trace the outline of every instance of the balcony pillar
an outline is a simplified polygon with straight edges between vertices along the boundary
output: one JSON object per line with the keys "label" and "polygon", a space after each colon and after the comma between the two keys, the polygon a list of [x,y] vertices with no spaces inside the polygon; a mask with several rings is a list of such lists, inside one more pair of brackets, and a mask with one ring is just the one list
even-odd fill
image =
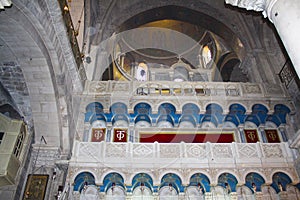
{"label": "balcony pillar", "polygon": [[226,3],[229,4],[250,10],[258,11],[263,13],[264,17],[268,17],[270,21],[274,24],[281,39],[294,66],[299,77],[300,75],[300,37],[298,33],[300,32],[300,5],[298,0],[287,0],[289,1],[283,0],[225,0]]}

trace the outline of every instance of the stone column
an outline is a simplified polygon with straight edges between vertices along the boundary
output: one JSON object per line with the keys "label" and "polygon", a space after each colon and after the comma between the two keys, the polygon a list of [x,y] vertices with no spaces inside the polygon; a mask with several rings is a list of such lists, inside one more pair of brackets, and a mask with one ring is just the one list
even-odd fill
{"label": "stone column", "polygon": [[264,17],[268,17],[270,21],[274,24],[281,39],[293,64],[298,75],[300,78],[300,38],[299,34],[300,30],[300,7],[299,0],[225,0],[226,3],[229,4],[250,10],[259,11],[263,12]]}

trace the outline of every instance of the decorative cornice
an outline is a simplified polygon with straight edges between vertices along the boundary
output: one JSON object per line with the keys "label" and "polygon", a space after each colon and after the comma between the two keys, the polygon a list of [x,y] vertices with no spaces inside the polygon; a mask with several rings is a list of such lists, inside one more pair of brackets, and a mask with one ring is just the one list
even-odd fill
{"label": "decorative cornice", "polygon": [[3,7],[8,7],[12,5],[12,4],[11,0],[0,0],[0,10],[4,10],[5,8]]}
{"label": "decorative cornice", "polygon": [[260,12],[265,10],[266,0],[225,0],[226,3],[235,6],[242,8],[244,8],[248,10],[252,10]]}
{"label": "decorative cornice", "polygon": [[228,4],[249,10],[253,10],[258,12],[262,12],[262,13],[265,18],[268,16],[271,22],[270,16],[271,10],[273,6],[277,1],[278,0],[225,0],[225,3]]}

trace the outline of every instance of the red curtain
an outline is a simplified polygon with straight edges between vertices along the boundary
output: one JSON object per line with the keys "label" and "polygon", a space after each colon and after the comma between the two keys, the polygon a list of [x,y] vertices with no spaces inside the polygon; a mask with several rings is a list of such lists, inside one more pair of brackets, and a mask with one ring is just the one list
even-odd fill
{"label": "red curtain", "polygon": [[182,133],[184,134],[176,133],[155,133],[157,134],[149,133],[140,133],[140,142],[151,143],[152,143],[156,141],[162,143],[179,143],[183,141],[183,142],[190,143],[203,143],[207,142],[218,143],[230,143],[234,141],[234,134],[232,133],[208,133],[210,134],[204,133]]}

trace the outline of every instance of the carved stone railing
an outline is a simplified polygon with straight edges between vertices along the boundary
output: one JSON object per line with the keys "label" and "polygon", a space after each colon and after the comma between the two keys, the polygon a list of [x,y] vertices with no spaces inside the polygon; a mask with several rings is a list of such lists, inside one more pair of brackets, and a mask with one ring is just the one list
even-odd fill
{"label": "carved stone railing", "polygon": [[87,81],[85,90],[85,94],[92,95],[100,95],[123,94],[127,94],[133,96],[141,96],[145,95],[152,96],[164,96],[162,97],[171,96],[194,96],[218,96],[222,95],[230,97],[260,97],[264,98],[267,97],[271,97],[286,98],[287,94],[286,90],[281,86],[277,84],[267,85],[269,84],[251,83],[238,83],[216,82],[174,82],[170,81],[152,82],[143,82],[133,81],[129,82],[125,81]]}
{"label": "carved stone railing", "polygon": [[73,155],[70,162],[85,164],[85,167],[104,164],[109,167],[116,168],[122,166],[129,166],[132,168],[145,168],[154,169],[164,165],[173,168],[179,168],[183,166],[187,166],[190,168],[221,168],[225,166],[228,168],[239,168],[243,166],[252,167],[289,167],[294,161],[292,152],[289,148],[287,143],[228,143],[161,143],[112,143],[102,142],[98,143],[86,142],[80,142],[76,141],[73,150]]}
{"label": "carved stone railing", "polygon": [[[105,109],[108,109],[112,103],[120,101],[127,104],[129,111],[132,110],[135,103],[145,100],[151,104],[154,112],[158,110],[155,105],[159,105],[162,102],[167,101],[177,106],[176,109],[180,110],[183,104],[193,102],[201,107],[201,109],[205,109],[205,105],[212,101],[216,102],[223,106],[225,113],[231,101],[238,101],[244,105],[253,105],[253,101],[256,102],[264,103],[269,106],[270,112],[276,104],[286,104],[293,112],[294,106],[286,90],[283,85],[266,84],[258,83],[238,83],[216,82],[184,82],[158,81],[154,82],[122,81],[103,81],[95,82],[87,81],[85,87],[84,94],[86,101],[101,101],[101,102]],[[251,107],[247,108],[251,113]]]}

